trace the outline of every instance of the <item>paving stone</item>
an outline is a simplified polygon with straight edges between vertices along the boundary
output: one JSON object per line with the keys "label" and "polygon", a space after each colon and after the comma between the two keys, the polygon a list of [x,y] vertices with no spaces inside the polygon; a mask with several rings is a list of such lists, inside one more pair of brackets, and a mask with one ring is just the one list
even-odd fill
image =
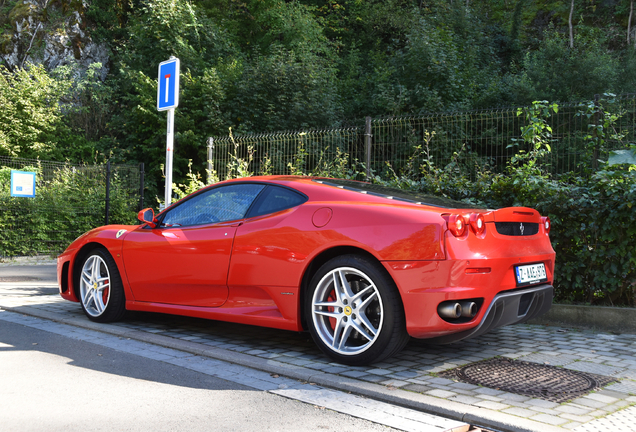
{"label": "paving stone", "polygon": [[525,408],[513,407],[512,408],[508,408],[501,411],[508,414],[510,414],[515,415],[520,417],[524,417],[528,418],[534,415],[536,415],[536,412]]}
{"label": "paving stone", "polygon": [[545,408],[549,409],[553,409],[557,407],[559,404],[552,402],[540,399],[533,398],[525,402],[524,403],[529,406]]}
{"label": "paving stone", "polygon": [[431,390],[431,388],[427,386],[419,384],[410,384],[408,385],[403,387],[403,389],[411,391],[418,393],[424,393],[430,390]]}
{"label": "paving stone", "polygon": [[476,394],[476,397],[481,398],[479,399],[486,400],[496,402],[502,402],[504,399],[500,397],[486,394]]}
{"label": "paving stone", "polygon": [[455,384],[455,382],[449,379],[436,377],[432,379],[430,379],[430,383],[434,384],[445,385],[450,385]]}
{"label": "paving stone", "polygon": [[522,402],[531,399],[530,397],[516,394],[512,393],[504,393],[497,396],[503,399],[506,403],[512,401]]}
{"label": "paving stone", "polygon": [[432,389],[434,390],[427,391],[426,394],[437,397],[443,398],[447,398],[452,396],[456,396],[456,393],[439,389]]}
{"label": "paving stone", "polygon": [[361,380],[373,383],[379,383],[386,380],[386,377],[382,376],[374,375],[369,375],[369,374],[360,378]]}
{"label": "paving stone", "polygon": [[583,397],[590,399],[601,402],[607,404],[611,404],[616,403],[618,399],[616,398],[597,393],[591,393]]}
{"label": "paving stone", "polygon": [[631,403],[622,400],[610,405],[607,405],[601,409],[605,410],[603,411],[613,412],[618,411],[623,409],[627,406],[631,405]]}
{"label": "paving stone", "polygon": [[584,397],[582,397],[572,400],[573,404],[574,403],[592,408],[598,409],[603,408],[608,404],[591,399]]}
{"label": "paving stone", "polygon": [[421,375],[416,372],[408,370],[404,370],[406,371],[402,371],[392,374],[391,376],[401,379],[415,378]]}
{"label": "paving stone", "polygon": [[591,421],[595,419],[596,418],[586,415],[579,415],[571,414],[563,413],[565,414],[560,414],[559,417],[578,422],[582,423]]}
{"label": "paving stone", "polygon": [[530,406],[526,405],[525,408],[530,409],[537,412],[538,413],[542,413],[551,415],[556,416],[560,416],[562,413],[560,411],[556,411],[555,409],[546,408],[538,406]]}
{"label": "paving stone", "polygon": [[593,417],[598,418],[604,417],[611,413],[607,412],[609,411],[601,410],[596,410],[589,413],[589,415]]}
{"label": "paving stone", "polygon": [[469,405],[474,405],[482,401],[482,399],[480,399],[466,395],[459,394],[461,395],[452,396],[447,398],[448,400],[456,402],[463,403]]}
{"label": "paving stone", "polygon": [[583,408],[578,406],[574,406],[570,404],[564,404],[554,408],[557,411],[561,412],[565,414],[576,415],[584,415],[589,413],[593,411],[593,409]]}
{"label": "paving stone", "polygon": [[560,425],[568,422],[568,420],[563,418],[547,414],[539,414],[529,418],[533,420],[553,425]]}
{"label": "paving stone", "polygon": [[483,400],[483,401],[474,404],[474,405],[479,407],[484,408],[495,410],[502,410],[510,407],[508,405],[497,402],[487,400]]}
{"label": "paving stone", "polygon": [[405,386],[409,384],[408,382],[399,380],[392,379],[390,380],[382,381],[379,383],[386,386],[395,387],[401,387]]}
{"label": "paving stone", "polygon": [[508,405],[512,406],[526,409],[530,408],[522,402],[515,401],[511,400],[505,400],[501,402],[508,404]]}
{"label": "paving stone", "polygon": [[618,372],[622,371],[622,368],[618,368],[611,366],[596,364],[593,362],[582,361],[569,364],[565,367],[568,369],[607,376],[611,376]]}
{"label": "paving stone", "polygon": [[485,387],[479,387],[479,388],[475,390],[475,393],[486,395],[496,396],[505,393],[504,391],[489,388]]}
{"label": "paving stone", "polygon": [[572,421],[570,422],[559,426],[562,428],[570,430],[574,430],[582,424],[576,421]]}
{"label": "paving stone", "polygon": [[630,381],[622,381],[619,383],[611,384],[604,389],[614,391],[632,395],[636,395],[636,382]]}
{"label": "paving stone", "polygon": [[460,382],[455,382],[451,384],[450,383],[450,387],[454,389],[472,390],[480,388],[479,387],[479,386],[468,383]]}
{"label": "paving stone", "polygon": [[550,365],[555,366],[561,366],[568,365],[578,360],[578,356],[566,355],[555,355],[543,353],[538,353],[534,354],[530,354],[530,355],[518,358],[518,360],[526,361],[530,362]]}

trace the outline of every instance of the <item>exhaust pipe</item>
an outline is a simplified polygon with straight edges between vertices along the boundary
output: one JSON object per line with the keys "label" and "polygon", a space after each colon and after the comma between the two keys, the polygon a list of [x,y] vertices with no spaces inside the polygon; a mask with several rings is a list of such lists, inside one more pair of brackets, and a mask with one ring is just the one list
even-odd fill
{"label": "exhaust pipe", "polygon": [[446,302],[438,305],[438,313],[442,318],[455,319],[459,318],[462,314],[462,306],[457,302],[454,303],[450,302]]}
{"label": "exhaust pipe", "polygon": [[460,313],[462,317],[471,318],[475,317],[478,311],[478,308],[476,303],[471,301],[462,301],[464,302],[460,302]]}

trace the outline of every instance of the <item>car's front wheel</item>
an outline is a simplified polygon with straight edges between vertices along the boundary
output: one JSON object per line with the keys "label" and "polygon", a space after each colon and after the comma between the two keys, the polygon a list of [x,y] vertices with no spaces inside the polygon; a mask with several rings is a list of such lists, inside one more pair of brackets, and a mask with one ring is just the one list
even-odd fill
{"label": "car's front wheel", "polygon": [[110,322],[120,320],[125,315],[125,296],[120,275],[113,258],[105,249],[99,248],[91,251],[83,261],[79,280],[80,302],[85,313],[90,320],[97,322]]}
{"label": "car's front wheel", "polygon": [[309,329],[313,339],[323,352],[338,362],[351,365],[363,365],[379,361],[400,351],[408,341],[403,308],[397,288],[387,273],[377,264],[363,257],[355,255],[343,255],[330,260],[319,269],[312,279],[305,303],[305,311]]}

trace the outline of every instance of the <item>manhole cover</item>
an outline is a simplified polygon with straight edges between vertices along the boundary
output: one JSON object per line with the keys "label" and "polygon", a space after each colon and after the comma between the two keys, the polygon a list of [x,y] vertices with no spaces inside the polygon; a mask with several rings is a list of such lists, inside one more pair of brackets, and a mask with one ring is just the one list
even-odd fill
{"label": "manhole cover", "polygon": [[581,396],[615,381],[614,378],[534,363],[501,358],[495,358],[474,363],[458,368],[442,372],[440,376],[451,379],[457,379],[464,382],[509,392],[526,396],[539,398],[559,403]]}
{"label": "manhole cover", "polygon": [[0,282],[26,282],[39,281],[40,279],[36,277],[15,276],[7,276],[3,277],[0,277]]}

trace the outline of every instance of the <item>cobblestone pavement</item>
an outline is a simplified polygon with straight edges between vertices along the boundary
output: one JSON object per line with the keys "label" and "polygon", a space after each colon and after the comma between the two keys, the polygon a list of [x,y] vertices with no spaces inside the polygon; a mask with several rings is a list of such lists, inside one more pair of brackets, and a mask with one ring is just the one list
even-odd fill
{"label": "cobblestone pavement", "polygon": [[[321,353],[306,334],[191,318],[147,313],[130,313],[122,322],[100,326],[104,328],[133,331],[191,343],[188,345],[219,349],[274,362],[279,365],[333,375],[354,384],[348,387],[362,389],[371,386],[384,389],[388,399],[393,398],[401,404],[422,402],[429,407],[438,406],[437,414],[478,412],[481,419],[493,419],[486,427],[503,430],[556,430],[631,432],[636,429],[636,375],[636,335],[626,334],[619,335],[533,325],[520,325],[505,327],[475,339],[445,346],[432,346],[413,339],[401,353],[385,361],[365,367],[352,367],[333,363]],[[614,377],[617,381],[596,392],[560,404],[438,377],[439,372],[497,356],[506,357]],[[51,314],[66,319],[87,320],[78,304],[65,301],[56,295],[22,296],[3,295],[0,289],[0,307],[29,314]],[[21,290],[28,290],[28,285],[22,284]]]}

